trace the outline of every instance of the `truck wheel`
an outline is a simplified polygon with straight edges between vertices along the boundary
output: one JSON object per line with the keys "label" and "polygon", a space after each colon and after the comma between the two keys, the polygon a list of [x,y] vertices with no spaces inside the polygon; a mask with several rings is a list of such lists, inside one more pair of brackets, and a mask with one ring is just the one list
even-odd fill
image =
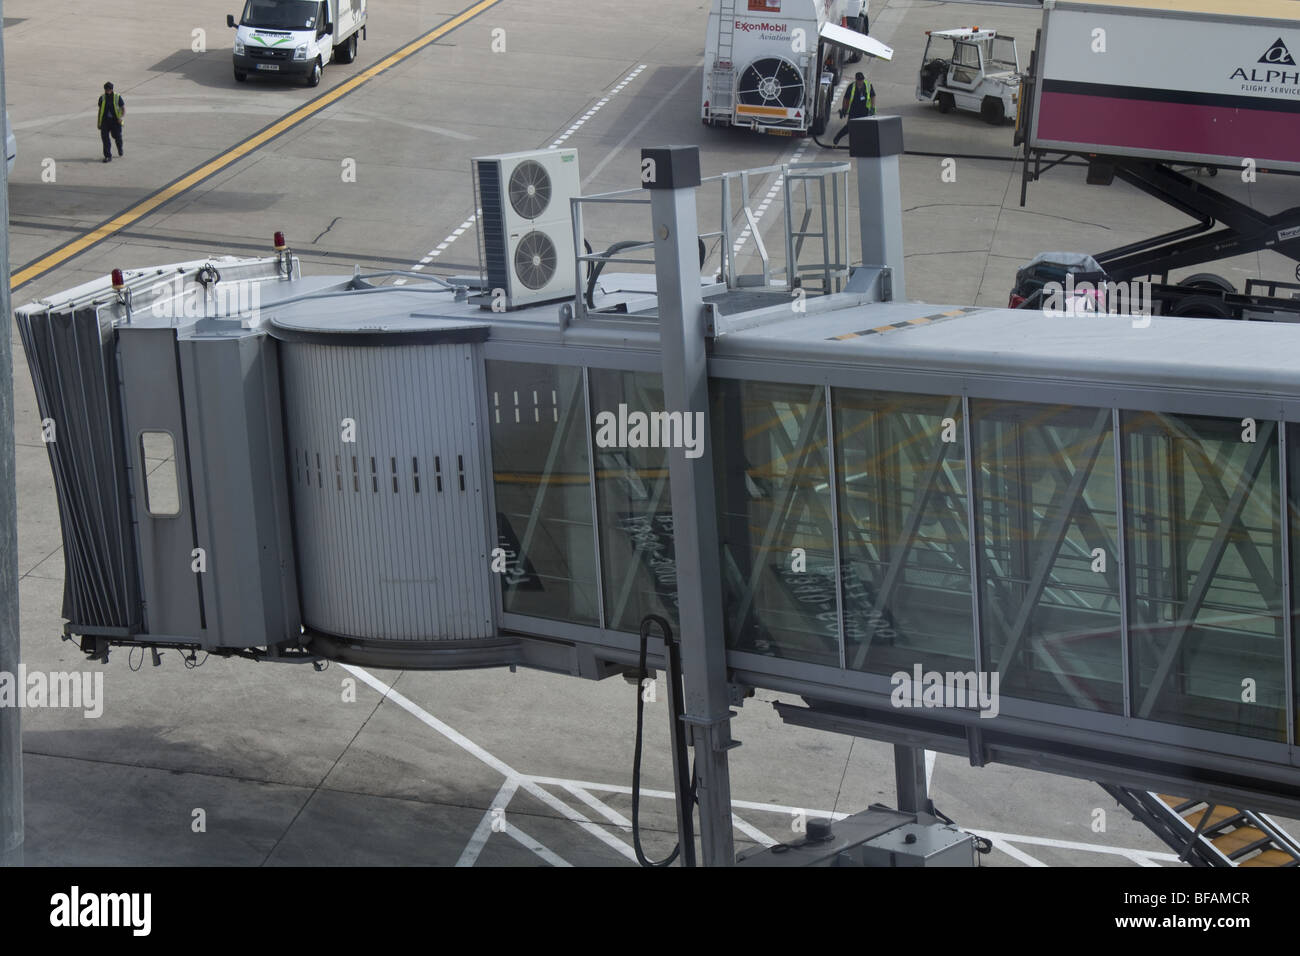
{"label": "truck wheel", "polygon": [[940,112],[946,114],[952,112],[955,108],[955,100],[951,93],[940,93],[937,98],[938,107]]}
{"label": "truck wheel", "polygon": [[322,65],[319,56],[314,63],[312,70],[307,79],[307,85],[310,87],[317,87],[321,81],[322,73]]}
{"label": "truck wheel", "polygon": [[1185,278],[1178,283],[1179,287],[1209,292],[1221,292],[1229,294],[1235,294],[1237,290],[1231,282],[1221,276],[1210,273],[1200,273]]}
{"label": "truck wheel", "polygon": [[236,69],[234,71],[234,78],[236,82],[244,83],[247,79],[247,73]]}
{"label": "truck wheel", "polygon": [[1196,317],[1216,319],[1225,319],[1233,317],[1231,310],[1222,300],[1206,295],[1193,295],[1179,300],[1168,313],[1172,316],[1185,317]]}
{"label": "truck wheel", "polygon": [[358,47],[358,33],[353,33],[344,44],[335,48],[335,57],[338,62],[346,64],[353,62],[356,56]]}
{"label": "truck wheel", "polygon": [[984,120],[991,125],[1001,125],[1005,119],[1005,111],[1001,100],[996,97],[985,97],[981,105],[981,115]]}

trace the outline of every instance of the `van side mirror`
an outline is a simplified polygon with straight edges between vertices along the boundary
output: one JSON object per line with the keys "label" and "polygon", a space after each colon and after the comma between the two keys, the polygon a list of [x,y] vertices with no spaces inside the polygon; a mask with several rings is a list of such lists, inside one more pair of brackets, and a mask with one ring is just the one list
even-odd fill
{"label": "van side mirror", "polygon": [[233,15],[228,14],[226,18],[226,23],[229,28],[236,28],[237,26]]}

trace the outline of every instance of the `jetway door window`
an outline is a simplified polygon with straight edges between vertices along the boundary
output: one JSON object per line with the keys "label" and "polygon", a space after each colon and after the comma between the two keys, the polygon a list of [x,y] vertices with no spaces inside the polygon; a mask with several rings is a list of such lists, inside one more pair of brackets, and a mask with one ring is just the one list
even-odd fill
{"label": "jetway door window", "polygon": [[887,675],[919,664],[926,670],[971,670],[974,666],[970,561],[962,404],[959,398],[834,389],[832,393],[847,667]]}
{"label": "jetway door window", "polygon": [[[498,542],[504,554],[505,572],[499,571],[505,612],[592,625],[600,623],[587,438],[587,421],[581,368],[489,361],[486,365]],[[443,479],[437,471],[444,463],[436,459],[431,462],[434,486]],[[448,473],[453,485],[456,473]]]}
{"label": "jetway door window", "polygon": [[143,431],[140,435],[140,459],[141,473],[144,477],[146,507],[150,515],[156,517],[172,517],[180,514],[180,502],[174,441],[170,433],[163,431]]}
{"label": "jetway door window", "polygon": [[834,524],[824,387],[714,379],[712,391],[714,455],[728,641],[733,648],[836,667],[840,666],[840,630],[835,563]]}
{"label": "jetway door window", "polygon": [[1128,543],[1132,716],[1272,740],[1285,740],[1285,698],[1282,588],[1281,504],[1277,426],[1275,422],[1144,413],[1123,413],[1125,526]]}
{"label": "jetway door window", "polygon": [[1115,455],[1111,410],[987,401],[972,402],[980,577],[984,669],[999,672],[1002,694],[1116,714],[1123,712],[1123,676],[1119,538],[1117,526]]}
{"label": "jetway door window", "polygon": [[[589,374],[595,465],[596,496],[607,628],[636,633],[645,614],[660,614],[678,629],[677,590],[672,504],[666,443],[674,441],[672,421],[659,416],[667,415],[660,375],[653,373],[590,369]],[[684,422],[679,413],[676,440],[684,440]]]}

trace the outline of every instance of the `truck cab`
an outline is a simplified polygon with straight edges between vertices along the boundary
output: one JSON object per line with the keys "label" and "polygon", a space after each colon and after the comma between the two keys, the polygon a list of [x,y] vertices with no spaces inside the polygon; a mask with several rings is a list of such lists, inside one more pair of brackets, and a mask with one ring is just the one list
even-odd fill
{"label": "truck cab", "polygon": [[309,86],[318,86],[325,65],[333,61],[348,63],[356,57],[359,36],[365,27],[366,0],[247,0],[238,21],[233,15],[227,15],[227,25],[236,30],[233,48],[234,79],[243,83],[250,74],[295,76],[304,78]]}
{"label": "truck cab", "polygon": [[998,35],[995,30],[973,27],[927,32],[927,41],[918,75],[916,97],[919,101],[936,103],[944,114],[957,109],[978,112],[989,123],[999,125],[1016,115],[1020,82],[1020,66],[1014,38]]}

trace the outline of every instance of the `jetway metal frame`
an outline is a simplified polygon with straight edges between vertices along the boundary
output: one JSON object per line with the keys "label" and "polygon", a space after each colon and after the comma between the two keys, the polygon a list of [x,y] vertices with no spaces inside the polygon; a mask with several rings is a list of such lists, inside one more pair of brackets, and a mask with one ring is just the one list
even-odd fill
{"label": "jetway metal frame", "polygon": [[[700,769],[701,831],[708,863],[730,861],[730,714],[756,687],[797,694],[809,705],[779,704],[782,719],[895,744],[899,807],[926,808],[920,748],[963,754],[976,766],[995,761],[1284,812],[1300,808],[1289,516],[1300,504],[1291,486],[1300,386],[1289,364],[1259,368],[1242,360],[1243,349],[1280,363],[1295,331],[1284,325],[1202,330],[1209,344],[1183,362],[1184,319],[1142,331],[1100,316],[1069,327],[1005,310],[933,307],[905,301],[897,175],[901,121],[880,116],[853,122],[865,265],[851,272],[844,292],[810,299],[805,314],[782,302],[720,315],[698,273],[698,157],[675,148],[652,151],[662,181],[648,185],[649,204],[656,271],[652,314],[605,314],[586,322],[546,307],[491,317],[452,286],[439,296],[345,280],[279,277],[259,327],[213,318],[183,329],[144,322],[123,327],[122,344],[149,335],[183,341],[195,358],[179,370],[193,380],[226,369],[228,394],[245,394],[244,369],[217,362],[229,342],[259,339],[262,359],[310,340],[359,351],[473,343],[471,387],[455,396],[455,415],[479,422],[487,479],[468,504],[478,522],[522,517],[518,576],[493,583],[496,634],[479,643],[434,628],[412,640],[323,632],[309,607],[290,643],[322,657],[393,667],[528,666],[595,679],[633,671],[639,662],[635,623],[662,606],[682,636],[687,723]],[[891,671],[903,660],[1006,673],[1041,663],[1034,681],[1003,692],[1000,713],[990,721],[966,705],[908,711],[894,704]],[[682,447],[600,446],[593,425],[598,411],[618,406],[702,416],[704,456],[688,457]],[[1184,662],[1191,629],[1217,653],[1264,662],[1270,699],[1234,724],[1219,660]],[[267,421],[335,423],[333,405],[309,400],[285,410],[278,382],[258,389]],[[1101,670],[1051,660],[1052,641],[1104,638]],[[790,548],[805,547],[809,574],[792,587],[777,572]],[[200,424],[231,412],[221,400],[184,408]],[[304,487],[325,496],[343,492],[308,466]],[[379,389],[360,377],[339,394],[354,404]],[[203,634],[220,651],[240,654],[239,635]],[[215,522],[223,505],[199,492],[193,505]],[[1084,579],[1078,567],[1100,549],[1111,560]],[[1260,425],[1248,443],[1227,435],[1248,417]],[[179,637],[142,631],[127,636],[135,646]],[[50,317],[51,303],[20,313],[20,325]],[[909,603],[927,616],[918,628],[899,620]],[[1077,690],[1090,681],[1112,695],[1094,700]],[[1211,717],[1190,713],[1187,701],[1215,703]],[[1162,711],[1152,689],[1169,687],[1175,701]],[[1152,514],[1168,529],[1138,540]],[[663,643],[651,641],[650,664],[663,667]],[[413,476],[393,466],[391,493]],[[105,316],[121,317],[117,300],[102,303]],[[418,567],[430,593],[442,580]],[[350,552],[349,573],[370,573]],[[633,537],[632,520],[657,526]],[[201,454],[186,438],[177,454]],[[395,394],[392,413],[410,410]]]}

